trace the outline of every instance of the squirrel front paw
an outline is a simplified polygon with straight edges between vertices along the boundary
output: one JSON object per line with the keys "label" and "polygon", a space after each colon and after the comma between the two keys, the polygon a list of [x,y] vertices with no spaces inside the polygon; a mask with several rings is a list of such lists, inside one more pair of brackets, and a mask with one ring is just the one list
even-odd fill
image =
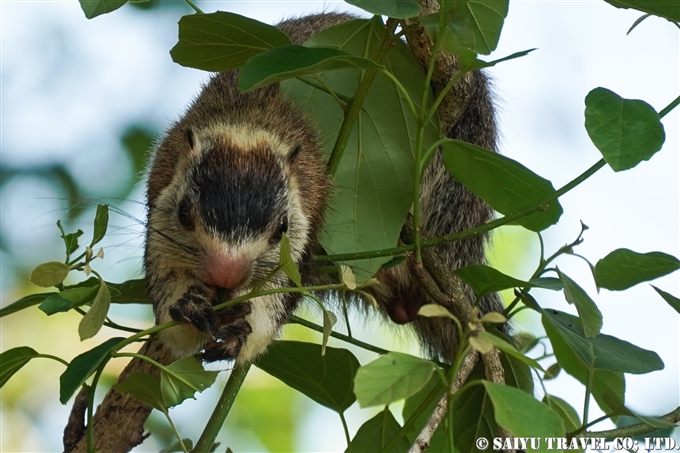
{"label": "squirrel front paw", "polygon": [[211,301],[212,295],[206,288],[195,285],[189,287],[185,293],[169,311],[171,317],[175,320],[180,322],[193,324],[199,331],[208,335],[214,338],[219,328],[219,321],[216,312],[213,310]]}
{"label": "squirrel front paw", "polygon": [[252,328],[245,318],[245,317],[251,313],[251,303],[245,302],[228,308],[217,313],[219,320],[219,326],[214,340],[204,345],[203,352],[199,354],[199,358],[206,362],[211,362],[223,360],[233,360],[237,358],[248,335],[252,332]]}
{"label": "squirrel front paw", "polygon": [[192,325],[200,332],[206,335],[211,339],[203,347],[198,357],[207,362],[236,359],[247,337],[252,331],[250,324],[244,318],[251,313],[251,303],[245,302],[216,312],[213,308],[212,303],[214,296],[208,289],[200,286],[195,285],[189,287],[185,293],[169,311],[171,317],[175,320]]}

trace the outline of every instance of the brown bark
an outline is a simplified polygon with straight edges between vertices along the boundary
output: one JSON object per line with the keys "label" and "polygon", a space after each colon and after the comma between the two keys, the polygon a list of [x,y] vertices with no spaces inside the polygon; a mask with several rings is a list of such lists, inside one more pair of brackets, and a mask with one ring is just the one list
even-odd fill
{"label": "brown bark", "polygon": [[[438,108],[441,130],[446,134],[460,117],[465,109],[473,92],[473,73],[467,73],[451,88]],[[418,24],[406,24],[405,31],[407,42],[413,54],[425,72],[427,72],[432,56],[433,45],[423,26]],[[434,95],[436,98],[459,70],[458,60],[454,55],[441,51],[437,54],[431,82]],[[423,0],[421,4],[421,14],[425,16],[439,12],[439,3],[435,0]]]}
{"label": "brown bark", "polygon": [[[95,449],[100,452],[115,453],[125,453],[143,442],[149,436],[144,434],[144,425],[152,409],[129,394],[122,394],[112,389],[106,395],[104,399],[96,411],[93,422]],[[172,361],[171,353],[166,347],[155,341],[147,341],[138,352],[164,365]],[[158,377],[160,373],[157,367],[145,361],[135,358],[127,366],[115,383],[123,382],[132,372],[139,372],[149,374]],[[82,429],[80,437],[77,441],[70,440],[71,449],[67,449],[65,453],[87,453],[87,438],[86,431]],[[69,425],[73,422],[77,427],[77,415],[69,418]],[[78,405],[74,403],[74,410],[78,409]]]}

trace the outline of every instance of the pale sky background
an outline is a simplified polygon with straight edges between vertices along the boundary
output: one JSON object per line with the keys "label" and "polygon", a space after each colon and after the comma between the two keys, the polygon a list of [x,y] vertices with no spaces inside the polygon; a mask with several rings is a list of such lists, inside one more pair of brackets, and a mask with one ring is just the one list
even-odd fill
{"label": "pale sky background", "polygon": [[[92,192],[102,197],[125,172],[126,162],[117,161],[118,134],[129,122],[145,122],[162,131],[197,94],[207,74],[175,65],[167,53],[176,41],[176,21],[191,10],[187,7],[140,14],[129,6],[88,22],[76,1],[1,1],[1,158],[4,163],[16,165],[63,161],[76,173],[88,175],[83,179]],[[601,85],[626,98],[643,99],[659,111],[678,96],[680,80],[678,28],[663,19],[649,18],[626,37],[627,29],[642,13],[617,9],[601,1],[512,1],[499,47],[492,59],[530,48],[539,48],[527,57],[499,65],[489,71],[494,81],[502,136],[501,153],[519,161],[560,187],[601,158],[583,128],[584,98],[590,90]],[[593,263],[621,246],[640,252],[662,251],[679,257],[678,109],[663,118],[667,140],[660,153],[631,171],[616,174],[606,168],[561,200],[565,213],[559,223],[544,234],[548,254],[577,237],[581,220],[590,227],[578,252]],[[656,351],[665,362],[665,370],[642,376],[627,375],[627,405],[645,414],[663,414],[680,405],[679,316],[645,283],[625,292],[596,291],[588,268],[580,259],[566,258],[558,262],[559,267],[589,292],[604,314],[604,333],[621,337],[641,347]],[[0,230],[20,262],[29,267],[43,261],[57,239],[54,223],[64,215],[64,205],[48,185],[37,179],[15,178],[0,192]],[[269,23],[321,10],[344,10],[352,8],[342,2],[205,2],[197,3],[206,12],[225,9]],[[346,447],[337,415],[317,406],[306,413],[297,444],[298,451],[342,451]],[[141,275],[142,239],[133,232],[114,237],[103,270],[109,280],[120,281]],[[59,404],[53,387],[37,426],[26,439],[21,451],[52,451],[60,449],[62,424],[70,408]],[[539,249],[536,240],[516,227],[507,227],[496,234],[505,239],[531,245],[528,250],[512,250],[512,244],[503,246],[512,256],[498,257],[499,265],[518,278],[529,278]],[[578,411],[582,409],[583,387],[565,374],[546,385],[549,391],[571,402]],[[12,302],[7,294],[24,275],[14,275],[9,256],[2,254],[2,305]],[[540,302],[571,312],[560,293],[536,293]],[[680,297],[678,273],[653,282],[662,289]],[[542,334],[538,317],[520,318],[518,328]],[[256,451],[260,448],[254,439],[239,439],[233,451]],[[348,420],[352,434],[367,417],[354,407]],[[196,403],[210,411],[219,389],[213,389]],[[197,406],[187,405],[187,411],[176,415],[176,423],[188,422]],[[123,203],[120,207],[142,218],[144,213],[137,203]],[[2,437],[15,428],[3,415]],[[591,420],[601,415],[595,403],[591,405]],[[131,199],[144,201],[141,185]],[[129,220],[118,218],[111,224],[130,225]],[[139,451],[153,451],[153,444],[146,445]],[[62,259],[56,250],[49,259]],[[604,422],[599,429],[612,427]]]}

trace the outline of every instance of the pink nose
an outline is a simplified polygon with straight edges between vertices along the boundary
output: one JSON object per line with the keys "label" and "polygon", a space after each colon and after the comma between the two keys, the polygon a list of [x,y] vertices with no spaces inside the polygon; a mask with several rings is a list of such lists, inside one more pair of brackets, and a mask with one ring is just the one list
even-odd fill
{"label": "pink nose", "polygon": [[218,254],[206,257],[204,264],[204,280],[206,284],[232,290],[236,289],[245,284],[250,272],[250,265],[251,261],[245,257],[226,256]]}

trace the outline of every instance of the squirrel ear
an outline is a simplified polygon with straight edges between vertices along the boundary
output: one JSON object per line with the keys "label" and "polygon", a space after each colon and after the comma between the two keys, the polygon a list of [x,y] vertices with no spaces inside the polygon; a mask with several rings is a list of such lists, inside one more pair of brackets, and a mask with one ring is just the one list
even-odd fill
{"label": "squirrel ear", "polygon": [[186,128],[185,133],[185,138],[191,149],[193,150],[195,145],[194,136],[193,130],[192,130],[191,126],[190,126]]}
{"label": "squirrel ear", "polygon": [[287,158],[289,164],[290,164],[294,163],[298,156],[299,156],[302,146],[301,144],[296,144],[292,149],[288,155]]}

